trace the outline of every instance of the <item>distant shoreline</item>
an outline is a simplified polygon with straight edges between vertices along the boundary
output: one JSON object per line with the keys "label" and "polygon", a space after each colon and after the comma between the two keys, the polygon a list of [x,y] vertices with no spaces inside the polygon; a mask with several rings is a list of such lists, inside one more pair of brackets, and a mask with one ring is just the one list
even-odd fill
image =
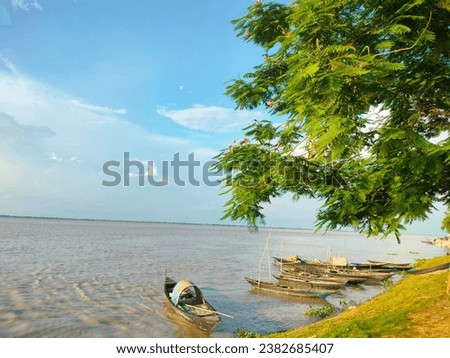
{"label": "distant shoreline", "polygon": [[[238,224],[203,223],[195,222],[158,221],[140,220],[112,219],[101,219],[81,218],[59,217],[42,216],[20,215],[10,215],[0,214],[0,218],[32,219],[39,220],[55,220],[76,221],[99,222],[135,223],[142,224],[167,224],[180,225],[203,226],[228,227],[235,228],[247,228],[250,230],[254,230],[246,225]],[[315,232],[314,228],[291,227],[281,226],[261,226],[257,228],[257,230],[262,229],[268,230],[272,229],[287,230],[293,230],[310,231]],[[435,240],[442,238],[442,234],[407,233],[403,233],[402,235],[407,235],[427,237],[433,237],[433,240],[426,240],[430,243]],[[349,229],[341,229],[339,230],[331,230],[327,232],[331,233],[334,232],[359,234],[365,237],[365,235],[357,232],[357,231]],[[317,233],[325,234],[326,232],[321,231]]]}
{"label": "distant shoreline", "polygon": [[[79,218],[56,217],[34,216],[29,216],[7,215],[0,215],[0,218],[9,218],[26,219],[49,220],[55,220],[78,221],[105,222],[131,223],[164,224],[194,225],[217,226],[243,227],[247,227],[244,225],[222,224],[204,223],[182,222],[158,221],[135,220],[115,219],[101,219]],[[305,230],[310,230],[308,229],[302,229]]]}
{"label": "distant shoreline", "polygon": [[[207,223],[192,222],[158,221],[135,220],[115,219],[101,219],[79,218],[56,217],[34,216],[5,215],[0,215],[0,218],[10,218],[25,219],[48,220],[56,220],[79,221],[102,222],[134,223],[147,224],[172,224],[176,225],[209,226],[229,227],[248,228],[246,225],[234,224]],[[313,228],[286,227],[285,227],[279,226],[281,227],[272,227],[275,229],[288,229],[310,231],[314,231]],[[271,229],[271,227],[267,226],[262,226],[258,229]],[[343,230],[340,232],[355,232],[353,231],[349,231]]]}

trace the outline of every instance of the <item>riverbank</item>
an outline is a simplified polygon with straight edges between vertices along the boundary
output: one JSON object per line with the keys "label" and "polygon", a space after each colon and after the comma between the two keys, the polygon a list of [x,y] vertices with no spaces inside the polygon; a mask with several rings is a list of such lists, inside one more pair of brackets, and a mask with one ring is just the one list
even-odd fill
{"label": "riverbank", "polygon": [[[408,275],[394,285],[388,291],[361,305],[352,309],[347,309],[337,315],[310,325],[286,331],[274,333],[266,336],[275,338],[328,337],[345,338],[360,337],[414,337],[418,338],[433,337],[450,338],[450,297],[446,292],[450,271],[444,270],[422,275]],[[427,268],[450,262],[450,256],[447,255],[428,260],[419,260],[414,266],[418,269]]]}

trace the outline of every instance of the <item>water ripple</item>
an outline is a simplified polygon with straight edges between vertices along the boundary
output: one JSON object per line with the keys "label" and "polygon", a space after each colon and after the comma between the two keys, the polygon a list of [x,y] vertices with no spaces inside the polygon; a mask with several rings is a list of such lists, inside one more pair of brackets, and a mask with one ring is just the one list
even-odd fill
{"label": "water ripple", "polygon": [[[264,333],[309,323],[309,319],[301,313],[310,304],[253,293],[242,277],[257,272],[268,231],[263,229],[257,234],[250,233],[244,228],[185,225],[0,218],[0,268],[2,276],[0,283],[0,337],[208,337],[231,337],[236,329],[240,328]],[[419,253],[423,258],[441,255],[442,249],[420,243],[423,238],[411,237],[398,246],[395,240],[373,241],[364,238],[359,240],[356,234],[340,233],[327,238],[307,231],[279,229],[272,233],[271,249],[274,253],[282,251],[288,254],[300,254],[325,259],[330,248],[356,261],[363,261],[369,258],[382,261],[413,261]],[[211,334],[193,328],[172,314],[164,300],[163,284],[166,273],[174,279],[188,278],[200,286],[208,300],[217,310],[232,315],[234,319],[223,318],[221,325]],[[346,291],[346,295],[351,299],[362,301],[380,292],[383,287],[371,287],[362,292]],[[267,260],[263,260],[262,269],[267,277],[269,268],[276,270]]]}

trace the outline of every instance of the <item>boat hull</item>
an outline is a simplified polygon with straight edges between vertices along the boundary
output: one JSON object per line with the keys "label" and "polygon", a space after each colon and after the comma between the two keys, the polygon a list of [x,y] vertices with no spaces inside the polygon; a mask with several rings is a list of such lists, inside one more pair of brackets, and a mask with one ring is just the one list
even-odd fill
{"label": "boat hull", "polygon": [[287,275],[273,275],[278,281],[280,285],[295,288],[320,291],[333,291],[337,292],[337,291],[345,286],[345,283],[331,282],[324,281],[320,281],[320,279],[316,279],[314,280],[302,277],[298,277],[298,278]]}
{"label": "boat hull", "polygon": [[299,278],[313,280],[319,280],[325,282],[333,282],[342,284],[361,283],[367,279],[362,279],[357,282],[354,282],[350,279],[343,277],[331,276],[325,273],[321,274],[313,274],[306,272],[297,270],[294,268],[292,269],[282,269],[281,272],[282,275],[291,278]]}
{"label": "boat hull", "polygon": [[219,315],[215,313],[215,309],[205,300],[203,298],[203,303],[196,305],[175,305],[172,301],[170,296],[177,282],[166,276],[164,287],[164,291],[167,302],[168,300],[168,305],[173,313],[188,323],[204,331],[211,331],[222,322]]}
{"label": "boat hull", "polygon": [[314,298],[324,298],[334,292],[310,290],[304,289],[296,289],[270,282],[261,281],[252,279],[247,277],[243,277],[247,282],[251,284],[252,288],[256,290],[285,295],[293,297]]}

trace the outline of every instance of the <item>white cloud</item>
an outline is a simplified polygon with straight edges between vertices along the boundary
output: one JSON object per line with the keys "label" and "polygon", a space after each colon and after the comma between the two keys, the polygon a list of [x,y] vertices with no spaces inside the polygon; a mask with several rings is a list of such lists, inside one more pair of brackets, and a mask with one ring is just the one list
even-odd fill
{"label": "white cloud", "polygon": [[170,119],[176,123],[189,129],[215,133],[225,133],[241,129],[246,126],[255,119],[260,119],[263,113],[244,110],[242,111],[237,111],[233,109],[217,106],[206,106],[198,104],[186,109],[177,110],[164,107],[160,107],[157,109],[157,113],[162,116]]}
{"label": "white cloud", "polygon": [[52,153],[49,159],[52,160],[59,162],[63,161],[63,159],[59,157],[53,152]]}
{"label": "white cloud", "polygon": [[[203,184],[194,188],[173,185],[173,168],[169,168],[169,174],[161,163],[172,160],[174,153],[180,153],[180,161],[186,161],[188,153],[195,153],[195,159],[203,164],[216,154],[215,149],[181,138],[166,136],[146,130],[124,119],[118,111],[77,99],[51,86],[33,79],[19,71],[13,64],[2,62],[0,58],[0,214],[68,217],[217,223],[222,214],[222,205],[226,200],[224,196],[218,196],[221,187],[208,187]],[[102,169],[106,161],[121,162],[120,168],[114,168],[123,175],[124,152],[129,152],[132,158],[139,158],[146,168],[148,160],[154,163],[144,176],[146,187],[138,187],[140,176],[136,176],[137,171],[134,167],[128,179],[132,184],[128,187],[124,186],[124,176],[121,184],[114,188],[101,186],[102,180],[109,180]],[[274,199],[272,206],[268,206],[266,213],[268,220],[276,225],[292,225],[310,227],[315,206],[287,206],[288,199]],[[198,106],[190,109],[202,113],[203,117],[187,116],[196,123],[213,127],[210,118],[219,113],[228,120],[235,120],[235,115],[239,113],[227,108]],[[181,179],[187,181],[186,168],[180,168]],[[245,115],[240,121],[246,121],[258,115],[254,113]],[[195,173],[195,178],[201,182],[201,167]],[[159,183],[158,187],[147,184],[150,180]],[[237,121],[236,125],[239,129],[243,123]],[[226,119],[215,116],[219,122]],[[160,108],[165,113],[172,111]],[[223,124],[215,130],[222,129]]]}
{"label": "white cloud", "polygon": [[121,108],[117,109],[113,109],[106,107],[94,105],[80,101],[81,100],[72,100],[71,102],[76,106],[95,112],[106,114],[118,114],[123,115],[127,113],[125,109]]}
{"label": "white cloud", "polygon": [[28,11],[30,11],[31,8],[37,9],[42,11],[43,10],[41,6],[38,2],[37,0],[11,0],[11,4],[13,7],[14,8],[23,10]]}
{"label": "white cloud", "polygon": [[[184,187],[173,187],[173,169],[169,168],[169,179],[160,163],[172,160],[174,153],[180,153],[180,160],[186,160],[188,153],[199,151],[199,156],[215,152],[199,144],[183,138],[162,135],[145,129],[119,116],[125,111],[97,105],[74,97],[49,85],[33,79],[17,70],[13,64],[2,62],[0,57],[0,113],[0,148],[0,214],[103,218],[120,219],[174,221],[187,221],[184,208],[188,207],[192,221],[202,221],[201,217],[194,220],[196,213],[204,212],[202,202],[216,202],[216,214],[208,211],[204,215],[220,217],[220,198],[216,197],[220,188],[208,188],[203,186],[194,190]],[[146,164],[145,187],[138,187],[140,178],[133,175],[137,172],[133,167],[129,187],[124,187],[124,152],[130,153],[131,158],[139,158]],[[109,161],[120,162],[119,167],[110,167],[121,175],[122,182],[115,187],[102,187],[102,181],[113,179],[103,171],[103,165]],[[151,178],[162,185],[157,187],[148,183]],[[153,166],[148,170],[147,161],[153,161]],[[186,173],[180,170],[180,175],[186,180]],[[197,172],[195,177],[201,181],[201,173]],[[196,156],[196,160],[205,160]]]}
{"label": "white cloud", "polygon": [[5,57],[1,55],[0,56],[0,69],[2,65],[8,72],[9,72],[18,76],[21,74],[19,70],[10,60]]}

